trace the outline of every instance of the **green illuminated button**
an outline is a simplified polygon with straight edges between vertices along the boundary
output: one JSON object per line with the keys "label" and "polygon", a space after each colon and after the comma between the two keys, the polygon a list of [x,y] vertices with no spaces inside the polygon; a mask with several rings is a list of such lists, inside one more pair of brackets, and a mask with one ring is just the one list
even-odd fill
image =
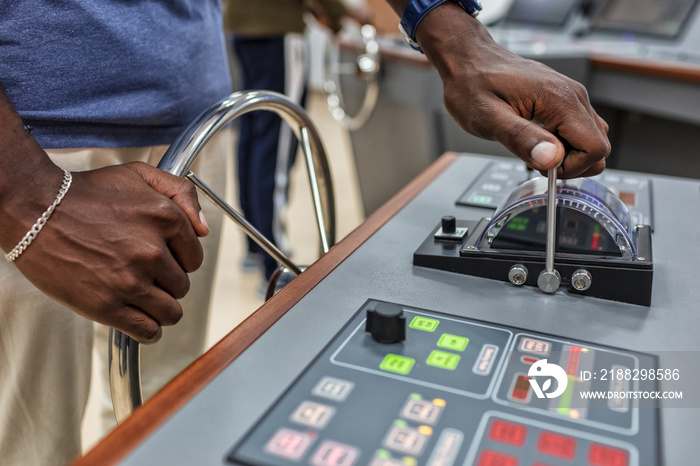
{"label": "green illuminated button", "polygon": [[403,375],[407,375],[411,370],[415,363],[414,359],[406,357],[393,354],[387,354],[381,363],[379,367],[380,369],[385,371],[397,373]]}
{"label": "green illuminated button", "polygon": [[409,325],[409,327],[414,329],[431,332],[435,331],[440,321],[437,320],[418,316],[414,317]]}
{"label": "green illuminated button", "polygon": [[443,334],[438,341],[437,346],[448,349],[461,352],[465,350],[469,342],[469,338],[448,334]]}
{"label": "green illuminated button", "polygon": [[478,204],[491,204],[493,199],[492,197],[487,195],[475,194],[472,199],[472,202]]}
{"label": "green illuminated button", "polygon": [[437,350],[433,350],[430,354],[426,362],[428,365],[444,369],[450,370],[454,370],[457,366],[461,358],[457,355]]}

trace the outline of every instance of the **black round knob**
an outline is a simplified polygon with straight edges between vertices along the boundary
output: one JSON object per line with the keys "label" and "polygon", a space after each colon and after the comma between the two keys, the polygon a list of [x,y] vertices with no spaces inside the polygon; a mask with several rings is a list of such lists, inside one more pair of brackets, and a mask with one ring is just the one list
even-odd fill
{"label": "black round knob", "polygon": [[367,310],[367,318],[365,331],[370,333],[373,339],[381,343],[396,343],[405,340],[406,330],[405,318],[403,314],[403,310],[400,305],[389,303],[371,303]]}
{"label": "black round knob", "polygon": [[452,234],[456,232],[456,218],[453,216],[443,216],[441,224],[442,228],[442,234]]}

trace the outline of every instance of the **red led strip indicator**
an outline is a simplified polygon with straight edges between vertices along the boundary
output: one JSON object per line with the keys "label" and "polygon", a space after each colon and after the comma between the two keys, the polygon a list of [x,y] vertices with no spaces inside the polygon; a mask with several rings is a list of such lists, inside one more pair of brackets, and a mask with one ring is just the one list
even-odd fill
{"label": "red led strip indicator", "polygon": [[599,243],[600,233],[599,235],[600,228],[598,224],[597,223],[594,227],[594,232],[592,236],[591,249],[596,250],[598,249]]}
{"label": "red led strip indicator", "polygon": [[570,353],[568,361],[566,373],[571,376],[576,376],[580,356],[581,348],[572,346],[570,348]]}
{"label": "red led strip indicator", "polygon": [[522,356],[521,361],[522,362],[526,364],[531,365],[537,362],[538,360],[539,359],[527,356]]}

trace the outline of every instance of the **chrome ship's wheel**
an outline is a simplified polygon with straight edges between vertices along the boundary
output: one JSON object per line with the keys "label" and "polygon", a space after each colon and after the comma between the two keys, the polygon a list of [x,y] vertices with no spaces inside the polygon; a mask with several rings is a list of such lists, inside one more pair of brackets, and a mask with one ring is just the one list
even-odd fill
{"label": "chrome ship's wheel", "polygon": [[[335,204],[328,160],[323,144],[313,124],[303,109],[284,95],[269,91],[249,91],[234,93],[208,109],[195,120],[168,149],[157,167],[170,173],[190,179],[202,194],[216,205],[282,266],[288,275],[295,277],[303,271],[296,265],[217,194],[216,194],[189,169],[202,149],[215,134],[237,117],[255,110],[267,110],[278,114],[292,129],[298,140],[305,160],[320,239],[322,253],[326,252],[335,244]],[[121,331],[110,328],[109,347],[109,362],[110,386],[115,414],[118,422],[122,421],[142,404],[142,397],[139,356],[139,344]]]}
{"label": "chrome ship's wheel", "polygon": [[[337,36],[330,38],[326,45],[324,56],[324,81],[323,88],[327,95],[327,104],[333,117],[349,130],[353,131],[359,129],[368,121],[376,106],[379,94],[381,62],[375,27],[369,25],[363,25],[360,29],[360,34],[363,46],[363,52],[357,56],[356,62],[340,62],[340,42]],[[342,76],[354,76],[366,86],[363,100],[358,111],[353,116],[348,112],[340,83]]]}

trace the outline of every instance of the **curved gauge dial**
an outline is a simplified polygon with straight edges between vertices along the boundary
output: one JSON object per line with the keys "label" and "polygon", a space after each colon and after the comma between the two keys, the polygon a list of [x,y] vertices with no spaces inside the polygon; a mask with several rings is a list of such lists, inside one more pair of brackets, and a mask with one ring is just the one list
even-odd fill
{"label": "curved gauge dial", "polygon": [[[559,253],[583,254],[631,259],[637,258],[634,239],[635,231],[628,209],[617,196],[605,187],[589,179],[576,179],[557,182],[557,234],[555,251]],[[544,253],[546,241],[547,178],[537,178],[521,184],[502,202],[476,244],[479,250],[515,250],[525,253]]]}

